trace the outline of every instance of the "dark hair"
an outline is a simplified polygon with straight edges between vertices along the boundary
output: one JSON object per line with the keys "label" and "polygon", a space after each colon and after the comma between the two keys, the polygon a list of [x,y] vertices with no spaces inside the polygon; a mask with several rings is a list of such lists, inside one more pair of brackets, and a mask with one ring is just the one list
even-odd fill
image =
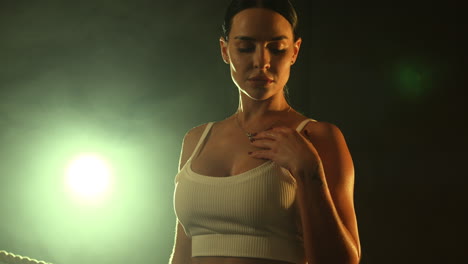
{"label": "dark hair", "polygon": [[228,40],[228,36],[230,32],[233,18],[236,14],[246,9],[251,8],[262,8],[269,9],[278,13],[284,17],[291,25],[293,30],[294,40],[298,40],[298,17],[294,7],[289,0],[232,0],[226,10],[224,21],[222,28],[222,37],[226,40]]}

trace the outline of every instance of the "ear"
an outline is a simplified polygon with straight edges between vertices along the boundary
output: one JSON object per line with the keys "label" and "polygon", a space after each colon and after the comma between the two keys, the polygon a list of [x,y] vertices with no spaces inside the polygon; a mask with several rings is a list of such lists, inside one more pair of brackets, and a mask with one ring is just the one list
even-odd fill
{"label": "ear", "polygon": [[228,45],[227,40],[224,39],[224,37],[220,37],[219,41],[220,43],[220,48],[221,54],[223,61],[227,64],[229,64],[230,59],[229,61],[228,49]]}
{"label": "ear", "polygon": [[299,52],[302,41],[302,40],[303,39],[299,38],[295,41],[294,46],[293,56],[291,60],[291,65],[293,65],[297,59]]}

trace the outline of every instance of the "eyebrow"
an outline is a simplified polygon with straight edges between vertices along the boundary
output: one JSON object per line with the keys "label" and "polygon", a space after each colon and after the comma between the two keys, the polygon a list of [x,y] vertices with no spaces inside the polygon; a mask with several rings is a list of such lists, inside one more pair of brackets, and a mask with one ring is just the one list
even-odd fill
{"label": "eyebrow", "polygon": [[[241,40],[251,41],[255,41],[256,39],[251,37],[245,36],[237,36],[235,37],[234,38],[234,39]],[[280,36],[276,37],[275,37],[270,40],[271,41],[277,41],[285,39],[287,39],[289,38],[283,35]]]}

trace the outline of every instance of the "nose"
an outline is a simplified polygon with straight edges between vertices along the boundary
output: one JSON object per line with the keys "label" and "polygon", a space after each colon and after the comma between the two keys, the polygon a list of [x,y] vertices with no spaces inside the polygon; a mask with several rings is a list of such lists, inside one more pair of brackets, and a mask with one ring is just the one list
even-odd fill
{"label": "nose", "polygon": [[262,70],[265,70],[270,68],[270,56],[269,51],[264,47],[260,47],[262,48],[257,48],[255,52],[253,61],[254,65],[254,68],[258,68]]}

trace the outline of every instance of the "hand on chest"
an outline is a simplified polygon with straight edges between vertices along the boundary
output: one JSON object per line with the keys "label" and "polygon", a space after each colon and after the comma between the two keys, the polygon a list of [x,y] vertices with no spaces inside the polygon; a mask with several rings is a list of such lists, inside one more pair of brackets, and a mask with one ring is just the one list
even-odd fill
{"label": "hand on chest", "polygon": [[249,156],[248,152],[259,149],[250,144],[249,140],[245,135],[238,133],[224,133],[215,131],[209,135],[209,136],[201,147],[199,154],[195,157],[192,163],[192,169],[198,173],[209,176],[225,177],[238,175],[251,170],[265,163],[268,160],[255,159]]}

